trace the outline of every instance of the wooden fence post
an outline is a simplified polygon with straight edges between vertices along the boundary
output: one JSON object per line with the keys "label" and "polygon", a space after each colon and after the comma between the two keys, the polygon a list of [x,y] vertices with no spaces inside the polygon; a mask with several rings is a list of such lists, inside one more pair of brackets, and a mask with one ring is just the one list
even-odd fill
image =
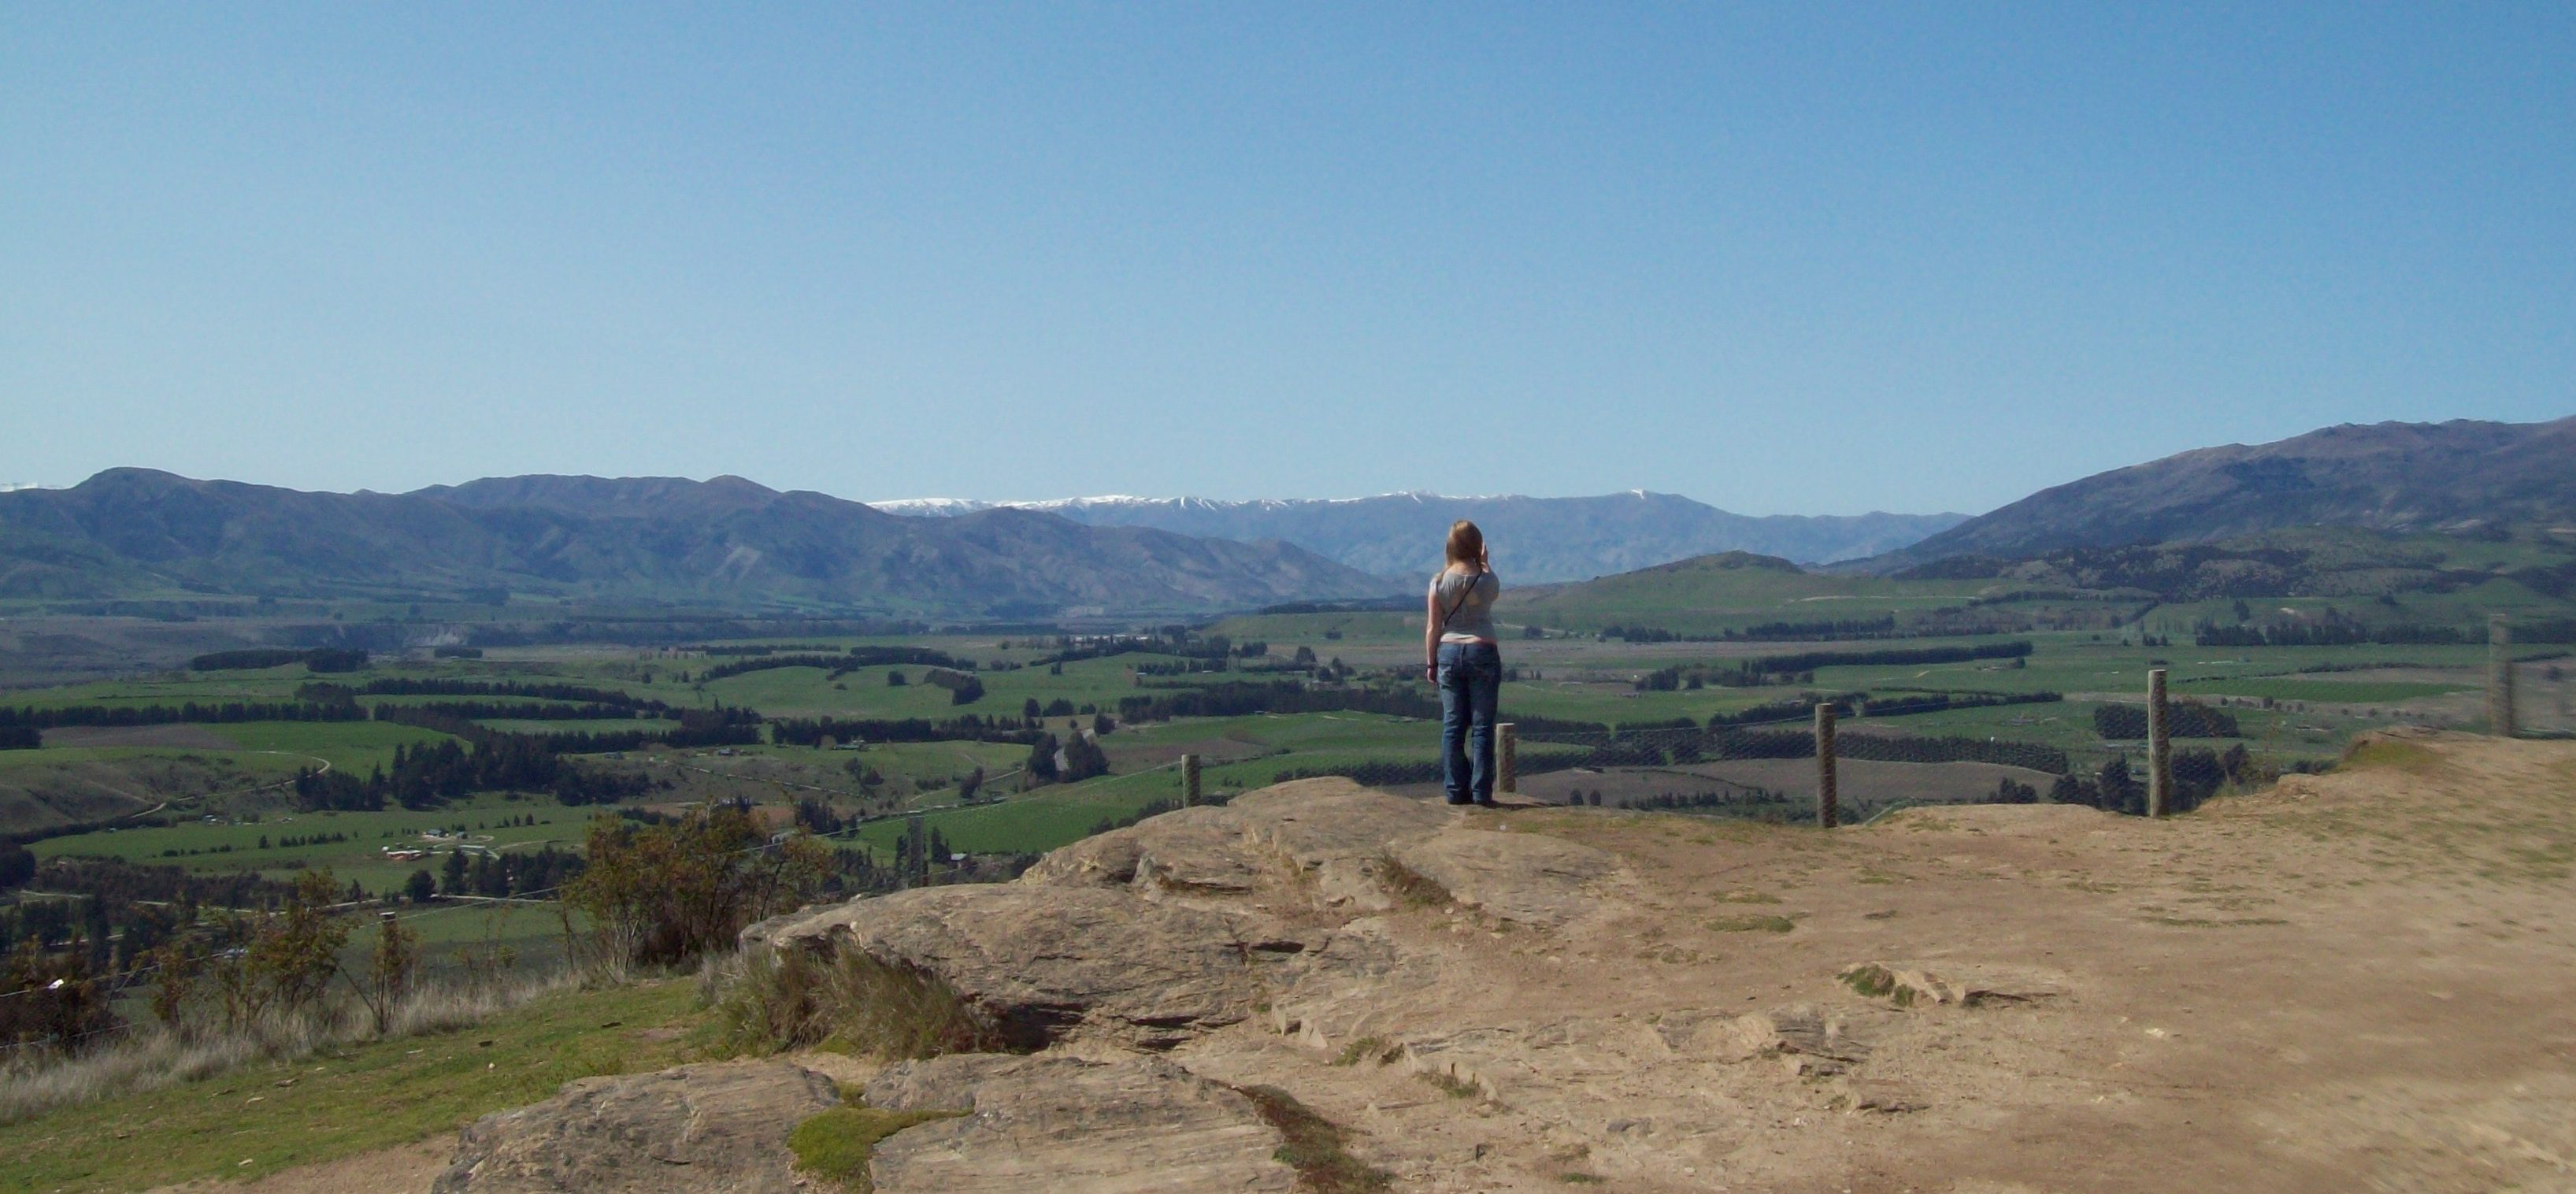
{"label": "wooden fence post", "polygon": [[1183,807],[1197,806],[1201,797],[1200,756],[1194,753],[1182,755],[1183,787]]}
{"label": "wooden fence post", "polygon": [[2490,650],[2487,686],[2487,708],[2490,734],[2510,738],[2516,732],[2516,713],[2514,701],[2510,627],[2504,615],[2491,615],[2489,622],[2489,644]]}
{"label": "wooden fence post", "polygon": [[1814,732],[1818,771],[1817,822],[1820,828],[1831,829],[1838,825],[1838,793],[1836,763],[1836,707],[1830,702],[1817,704],[1814,713]]}
{"label": "wooden fence post", "polygon": [[1497,768],[1495,790],[1500,793],[1517,793],[1517,732],[1516,723],[1499,723],[1496,728],[1497,732],[1496,756]]}
{"label": "wooden fence post", "polygon": [[2171,740],[2166,668],[2149,670],[2148,712],[2148,792],[2147,813],[2150,818],[2167,816],[2172,804]]}

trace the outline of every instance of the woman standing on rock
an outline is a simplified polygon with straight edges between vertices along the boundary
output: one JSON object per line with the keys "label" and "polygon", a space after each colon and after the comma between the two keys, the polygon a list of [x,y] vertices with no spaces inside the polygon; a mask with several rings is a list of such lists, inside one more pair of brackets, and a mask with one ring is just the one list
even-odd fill
{"label": "woman standing on rock", "polygon": [[1430,584],[1425,637],[1426,675],[1440,690],[1443,709],[1443,777],[1448,804],[1493,806],[1495,727],[1502,665],[1490,608],[1501,591],[1480,529],[1471,521],[1459,520],[1451,527],[1446,544],[1446,565]]}

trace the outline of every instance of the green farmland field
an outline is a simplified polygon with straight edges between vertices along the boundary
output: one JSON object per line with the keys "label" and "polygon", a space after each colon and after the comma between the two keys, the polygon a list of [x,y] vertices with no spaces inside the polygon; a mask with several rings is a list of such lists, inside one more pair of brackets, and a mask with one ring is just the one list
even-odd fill
{"label": "green farmland field", "polygon": [[2284,678],[2250,678],[2244,679],[2195,681],[2183,686],[2191,693],[2315,703],[2387,704],[2472,690],[2469,684],[2449,683],[2376,681],[2372,682]]}

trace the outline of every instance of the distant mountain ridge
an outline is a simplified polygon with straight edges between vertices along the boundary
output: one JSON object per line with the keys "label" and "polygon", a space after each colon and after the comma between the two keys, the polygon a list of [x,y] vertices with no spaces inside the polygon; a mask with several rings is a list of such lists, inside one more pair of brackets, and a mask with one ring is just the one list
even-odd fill
{"label": "distant mountain ridge", "polygon": [[404,494],[315,493],[114,468],[72,488],[0,493],[0,597],[101,597],[165,591],[290,595],[507,591],[601,599],[815,607],[936,616],[1037,618],[1127,612],[1239,609],[1280,602],[1375,597],[1387,593],[1387,582],[1289,545],[1210,540],[1139,527],[1091,527],[1038,511],[998,510],[947,520],[905,519],[820,493],[775,491],[734,476],[709,480],[540,476],[496,478]]}
{"label": "distant mountain ridge", "polygon": [[1347,499],[1261,499],[1246,501],[1115,496],[1003,503],[937,498],[871,502],[880,511],[922,517],[951,517],[1002,508],[1041,510],[1094,526],[1146,526],[1193,536],[1282,540],[1371,574],[1404,577],[1426,574],[1440,566],[1440,545],[1450,523],[1461,518],[1476,520],[1495,547],[1497,569],[1513,580],[1536,583],[1582,580],[1720,552],[1744,551],[1813,563],[1828,563],[1882,554],[1967,520],[1965,514],[1743,517],[1679,495],[1635,491],[1594,497],[1537,498],[1514,495],[1458,497],[1416,492]]}
{"label": "distant mountain ridge", "polygon": [[2495,524],[2576,520],[2576,417],[2530,425],[2475,421],[2334,426],[2269,444],[2206,447],[2047,489],[1867,562],[1870,571],[1894,572],[1956,557],[2022,559],[2061,549],[2154,543],[2211,543],[2294,526],[2336,526],[2395,532],[2454,531]]}

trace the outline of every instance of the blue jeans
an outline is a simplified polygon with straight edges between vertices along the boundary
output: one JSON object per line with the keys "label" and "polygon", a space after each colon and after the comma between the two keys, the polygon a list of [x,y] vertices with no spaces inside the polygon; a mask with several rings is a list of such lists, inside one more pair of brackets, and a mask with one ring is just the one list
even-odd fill
{"label": "blue jeans", "polygon": [[1498,647],[1487,643],[1441,643],[1437,655],[1437,680],[1443,708],[1442,754],[1444,787],[1449,804],[1491,803],[1494,782],[1495,726],[1503,668]]}

